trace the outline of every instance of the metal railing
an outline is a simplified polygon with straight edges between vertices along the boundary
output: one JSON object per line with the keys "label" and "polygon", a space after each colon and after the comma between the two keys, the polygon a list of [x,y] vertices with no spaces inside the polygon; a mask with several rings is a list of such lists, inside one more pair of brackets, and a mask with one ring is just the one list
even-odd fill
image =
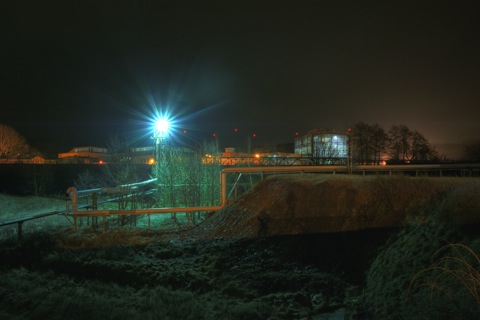
{"label": "metal railing", "polygon": [[37,219],[43,218],[55,215],[61,215],[66,213],[66,209],[62,211],[55,211],[39,214],[29,217],[7,221],[0,221],[0,227],[17,224],[17,236],[18,240],[21,240],[23,235],[22,227],[24,222]]}

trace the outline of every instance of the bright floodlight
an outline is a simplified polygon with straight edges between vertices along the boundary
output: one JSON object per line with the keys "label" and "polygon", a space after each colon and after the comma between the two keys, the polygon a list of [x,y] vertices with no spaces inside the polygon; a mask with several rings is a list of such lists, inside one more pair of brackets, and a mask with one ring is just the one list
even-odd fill
{"label": "bright floodlight", "polygon": [[155,137],[165,137],[168,133],[169,128],[170,124],[168,120],[164,118],[160,119],[158,119],[155,124]]}

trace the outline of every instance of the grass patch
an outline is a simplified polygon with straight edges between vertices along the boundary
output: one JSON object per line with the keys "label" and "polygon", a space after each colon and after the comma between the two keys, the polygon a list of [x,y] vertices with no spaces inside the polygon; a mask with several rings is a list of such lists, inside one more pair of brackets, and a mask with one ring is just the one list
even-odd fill
{"label": "grass patch", "polygon": [[[95,319],[280,319],[304,318],[327,309],[343,300],[344,289],[348,284],[339,277],[312,266],[290,261],[283,251],[282,242],[261,240],[221,240],[193,241],[153,236],[152,241],[136,244],[136,236],[128,242],[126,233],[108,232],[93,241],[85,240],[87,244],[68,242],[62,234],[39,233],[26,237],[22,242],[2,241],[0,248],[0,309],[4,318],[13,319],[31,318],[40,319],[83,319],[87,317]],[[93,242],[111,241],[118,245],[92,246]],[[325,297],[323,304],[318,302],[318,297]]]}

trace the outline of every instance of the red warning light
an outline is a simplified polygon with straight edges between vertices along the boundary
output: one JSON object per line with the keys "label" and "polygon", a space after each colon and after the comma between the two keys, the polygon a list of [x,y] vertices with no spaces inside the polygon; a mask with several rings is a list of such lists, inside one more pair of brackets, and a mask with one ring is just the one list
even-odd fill
{"label": "red warning light", "polygon": [[238,132],[238,128],[234,128],[234,132]]}
{"label": "red warning light", "polygon": [[256,137],[257,136],[255,132],[254,134],[253,132],[252,137]]}
{"label": "red warning light", "polygon": [[298,137],[299,136],[299,132],[295,132],[295,136]]}
{"label": "red warning light", "polygon": [[215,137],[216,137],[216,133],[213,133],[212,136]]}
{"label": "red warning light", "polygon": [[183,133],[186,134],[187,132],[187,130],[183,130]]}

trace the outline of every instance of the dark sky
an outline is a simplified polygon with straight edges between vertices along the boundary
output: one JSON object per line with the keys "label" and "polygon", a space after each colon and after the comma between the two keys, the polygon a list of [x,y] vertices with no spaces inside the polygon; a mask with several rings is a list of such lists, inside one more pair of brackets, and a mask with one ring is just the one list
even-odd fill
{"label": "dark sky", "polygon": [[237,140],[256,132],[258,143],[292,143],[296,132],[302,133],[315,128],[345,130],[355,122],[378,123],[388,130],[392,124],[403,124],[422,133],[433,143],[459,142],[480,137],[480,1],[304,1],[201,1],[47,1],[5,0],[0,3],[0,72],[0,123],[11,125],[39,149],[60,152],[82,145],[103,145],[111,135],[124,134],[133,139],[149,135],[148,118],[156,108],[170,112],[176,119],[179,130],[187,129],[192,138],[208,137],[216,131],[222,145],[233,144],[233,128],[239,128]]}

